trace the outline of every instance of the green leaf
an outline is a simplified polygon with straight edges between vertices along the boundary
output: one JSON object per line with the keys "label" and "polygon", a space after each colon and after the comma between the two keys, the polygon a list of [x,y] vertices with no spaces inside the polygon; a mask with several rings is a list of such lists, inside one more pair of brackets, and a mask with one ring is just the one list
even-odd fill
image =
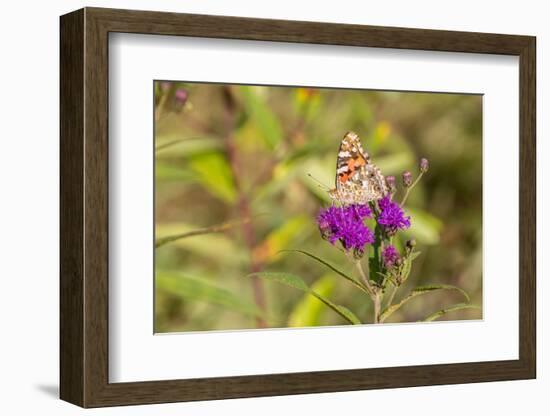
{"label": "green leaf", "polygon": [[302,215],[291,218],[279,227],[270,232],[264,240],[255,250],[255,254],[256,258],[259,262],[266,263],[272,262],[280,251],[285,247],[292,243],[296,243],[303,234],[309,222],[309,218],[305,216]]}
{"label": "green leaf", "polygon": [[245,86],[241,86],[240,89],[244,102],[245,109],[251,120],[256,126],[260,133],[261,137],[270,149],[275,149],[280,142],[283,136],[283,131],[279,122],[276,117],[254,87]]}
{"label": "green leaf", "polygon": [[258,272],[248,275],[250,277],[260,277],[269,280],[277,281],[278,282],[306,292],[313,296],[322,302],[328,307],[330,308],[351,324],[361,324],[360,320],[350,311],[345,307],[335,304],[323,296],[309,288],[305,281],[300,277],[289,273],[281,272]]}
{"label": "green leaf", "polygon": [[415,260],[421,253],[420,251],[416,251],[412,253],[411,253],[409,257],[408,258],[411,262]]}
{"label": "green leaf", "polygon": [[309,257],[317,261],[327,267],[331,270],[352,283],[352,284],[368,294],[367,290],[361,283],[351,276],[348,275],[341,271],[331,264],[315,255],[306,251],[297,249],[295,250],[282,250],[279,252],[291,252],[300,253]]}
{"label": "green leaf", "polygon": [[362,324],[362,323],[356,315],[351,311],[347,308],[341,305],[333,305],[339,310],[341,314],[345,316],[348,321],[355,325],[359,325]]}
{"label": "green leaf", "polygon": [[224,155],[218,152],[212,152],[194,156],[190,160],[189,165],[192,170],[197,174],[197,178],[202,185],[214,196],[227,203],[234,203],[237,198],[237,194],[231,169]]}
{"label": "green leaf", "polygon": [[404,298],[399,302],[395,304],[389,306],[383,310],[380,316],[380,321],[383,322],[391,315],[402,307],[406,303],[412,299],[418,296],[437,290],[452,290],[457,291],[463,295],[469,303],[470,299],[469,295],[462,289],[455,286],[442,284],[440,285],[430,285],[418,287],[414,289]]}
{"label": "green leaf", "polygon": [[[325,304],[318,299],[307,292],[303,296],[300,301],[296,304],[290,314],[288,321],[288,327],[297,327],[316,326],[320,325],[321,319],[324,311],[326,311]],[[319,279],[312,285],[311,289],[324,297],[329,297],[333,292],[336,285],[335,282],[334,276],[330,275],[325,275]]]}
{"label": "green leaf", "polygon": [[342,317],[350,323],[354,325],[361,324],[360,320],[348,309],[343,306],[335,304],[326,298],[313,291],[310,291],[310,294],[317,298],[327,306],[332,309]]}
{"label": "green leaf", "polygon": [[226,308],[243,314],[249,316],[260,317],[264,315],[257,306],[244,300],[241,295],[235,294],[224,288],[217,286],[206,280],[187,276],[177,272],[157,272],[155,282],[158,289],[163,290],[181,297],[187,300],[196,301],[201,301]]}
{"label": "green leaf", "polygon": [[[248,260],[248,254],[244,247],[224,234],[204,234],[193,238],[184,238],[175,240],[171,242],[170,246],[185,250],[196,255],[203,256],[218,264],[238,267]],[[196,230],[196,226],[181,222],[176,223],[168,223],[156,225],[156,240],[158,240],[172,236],[192,232]]]}
{"label": "green leaf", "polygon": [[421,243],[428,245],[434,245],[440,242],[440,232],[443,226],[441,220],[421,210],[406,208],[406,213],[411,216],[411,227],[403,232],[409,238],[414,238]]}
{"label": "green leaf", "polygon": [[282,272],[259,272],[248,275],[263,278],[269,280],[275,281],[306,292],[309,292],[310,288],[308,286],[302,278],[296,275],[290,273]]}
{"label": "green leaf", "polygon": [[190,137],[179,134],[172,135],[158,136],[156,140],[156,144],[155,151],[157,160],[172,159],[179,157],[190,157],[201,154],[214,152],[223,150],[223,141],[219,138],[214,137],[196,136]]}
{"label": "green leaf", "polygon": [[467,309],[481,309],[479,306],[466,303],[459,303],[440,310],[430,315],[426,318],[418,322],[428,322],[433,321],[439,318],[445,314],[450,312]]}
{"label": "green leaf", "polygon": [[155,176],[157,181],[161,180],[168,181],[188,182],[196,180],[197,175],[190,170],[164,163],[157,163],[155,167]]}

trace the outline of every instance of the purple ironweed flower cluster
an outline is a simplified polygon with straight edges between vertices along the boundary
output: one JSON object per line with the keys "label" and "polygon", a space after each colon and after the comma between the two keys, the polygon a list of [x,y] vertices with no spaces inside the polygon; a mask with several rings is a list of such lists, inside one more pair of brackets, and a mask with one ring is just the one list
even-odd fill
{"label": "purple ironweed flower cluster", "polygon": [[389,269],[393,267],[397,262],[400,258],[399,252],[397,250],[392,244],[386,246],[382,252],[382,256],[384,263],[385,267]]}
{"label": "purple ironweed flower cluster", "polygon": [[[373,244],[375,240],[375,234],[364,224],[364,219],[368,218],[372,218],[372,211],[368,205],[353,204],[352,205],[340,207],[334,206],[321,210],[317,218],[318,225],[322,236],[332,244],[334,244],[339,240],[346,251],[353,250],[362,253],[366,244]],[[376,219],[377,223],[383,228],[387,235],[391,236],[401,229],[405,229],[410,227],[410,217],[404,215],[403,211],[399,205],[391,200],[389,196],[385,196],[384,198],[378,201],[380,212]]]}
{"label": "purple ironweed flower cluster", "polygon": [[377,219],[378,224],[382,226],[388,235],[394,235],[397,231],[409,228],[411,224],[409,216],[405,216],[401,207],[395,202],[391,200],[389,196],[386,196],[377,202],[381,212]]}
{"label": "purple ironweed flower cluster", "polygon": [[332,206],[326,209],[322,209],[317,218],[318,225],[322,236],[334,245],[339,240],[346,251],[353,250],[357,252],[362,253],[366,244],[372,244],[375,240],[374,234],[364,223],[364,219],[372,217],[372,212],[368,205],[359,205],[356,204],[343,207]]}

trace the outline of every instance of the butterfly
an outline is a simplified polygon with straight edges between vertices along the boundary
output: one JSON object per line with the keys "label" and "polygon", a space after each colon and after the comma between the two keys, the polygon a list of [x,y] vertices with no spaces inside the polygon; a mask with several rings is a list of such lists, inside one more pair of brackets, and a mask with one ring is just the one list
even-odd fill
{"label": "butterfly", "polygon": [[343,205],[358,204],[365,204],[371,201],[382,199],[388,192],[388,188],[384,177],[378,167],[371,163],[369,155],[363,151],[360,140],[357,134],[353,132],[347,132],[343,138],[340,145],[337,158],[336,169],[335,188],[329,191],[329,195],[333,200]]}

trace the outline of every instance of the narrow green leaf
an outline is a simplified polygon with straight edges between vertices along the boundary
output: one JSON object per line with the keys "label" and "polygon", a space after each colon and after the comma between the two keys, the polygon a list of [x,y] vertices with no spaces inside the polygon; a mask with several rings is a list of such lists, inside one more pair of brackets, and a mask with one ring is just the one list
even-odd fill
{"label": "narrow green leaf", "polygon": [[411,262],[415,260],[421,253],[420,251],[416,251],[412,253],[411,253],[409,257],[409,259]]}
{"label": "narrow green leaf", "polygon": [[335,266],[313,254],[303,250],[293,249],[286,250],[282,250],[279,252],[293,252],[300,253],[309,257],[317,261],[327,267],[331,270],[352,283],[354,285],[363,291],[368,294],[367,290],[361,283],[351,276],[350,276],[336,268]]}
{"label": "narrow green leaf", "polygon": [[213,196],[217,197],[223,201],[228,203],[232,203],[236,201],[237,195],[234,180],[231,169],[224,155],[218,152],[212,152],[195,156],[190,159],[189,165],[192,170],[197,173],[197,178],[201,183]]}
{"label": "narrow green leaf", "polygon": [[215,151],[223,151],[223,140],[217,137],[199,136],[190,137],[179,134],[172,134],[174,135],[157,136],[155,143],[156,143],[155,151],[157,160],[171,159],[183,157],[186,158]]}
{"label": "narrow green leaf", "polygon": [[[290,314],[288,321],[288,327],[303,327],[316,326],[320,325],[323,314],[326,310],[324,303],[315,297],[306,292],[298,303],[294,307]],[[334,275],[329,274],[322,277],[315,282],[311,287],[312,290],[324,297],[328,297],[331,296],[336,285]]]}
{"label": "narrow green leaf", "polygon": [[197,175],[192,171],[188,169],[181,167],[174,166],[169,164],[160,162],[156,164],[155,169],[155,177],[157,181],[170,181],[187,182],[191,182],[197,180]]}
{"label": "narrow green leaf", "polygon": [[189,276],[176,272],[157,272],[155,280],[157,288],[179,296],[187,300],[196,301],[201,301],[226,308],[241,313],[245,315],[259,317],[263,315],[259,308],[252,303],[246,301],[242,296],[235,294],[224,288],[215,285],[209,281]]}
{"label": "narrow green leaf", "polygon": [[254,88],[255,87],[243,86],[240,89],[244,101],[244,105],[247,113],[260,132],[260,136],[271,149],[275,149],[282,139],[283,131],[279,121],[260,95],[257,94]]}
{"label": "narrow green leaf", "polygon": [[255,254],[259,262],[266,263],[274,261],[277,255],[282,249],[292,243],[296,244],[303,234],[305,229],[309,223],[309,219],[304,215],[300,215],[291,218],[269,233],[264,240],[255,250]]}
{"label": "narrow green leaf", "polygon": [[311,290],[301,277],[290,273],[280,272],[258,272],[248,275],[250,276],[254,276],[278,282],[306,292]]}
{"label": "narrow green leaf", "polygon": [[187,137],[183,138],[179,137],[181,138],[177,138],[170,140],[162,140],[162,141],[157,139],[157,143],[158,143],[155,147],[155,152],[157,152],[168,149],[181,144],[186,144],[190,141],[195,140],[200,140],[203,138],[199,137]]}
{"label": "narrow green leaf", "polygon": [[345,315],[348,321],[355,325],[359,325],[362,324],[362,323],[358,317],[351,311],[347,308],[341,305],[335,305],[343,315]]}
{"label": "narrow green leaf", "polygon": [[256,272],[247,276],[253,277],[253,276],[275,281],[292,287],[301,290],[310,294],[322,302],[328,307],[332,309],[344,319],[352,324],[359,324],[361,323],[357,317],[350,311],[346,308],[342,306],[334,304],[333,302],[309,288],[309,287],[301,277],[289,273],[281,272]]}
{"label": "narrow green leaf", "polygon": [[310,294],[314,296],[322,302],[327,306],[332,309],[343,318],[353,325],[361,324],[360,320],[348,309],[343,306],[335,304],[326,298],[323,297],[316,292],[310,291]]}
{"label": "narrow green leaf", "polygon": [[430,315],[426,318],[418,322],[428,322],[433,321],[439,318],[445,314],[450,312],[467,309],[481,309],[479,306],[465,303],[459,303],[440,310]]}
{"label": "narrow green leaf", "polygon": [[389,306],[383,310],[380,316],[380,321],[383,322],[392,314],[401,308],[405,304],[412,299],[418,296],[437,290],[452,290],[457,291],[462,294],[465,298],[468,303],[471,300],[468,294],[462,289],[455,286],[442,284],[440,285],[430,285],[418,287],[414,289],[404,298],[399,302],[395,304]]}

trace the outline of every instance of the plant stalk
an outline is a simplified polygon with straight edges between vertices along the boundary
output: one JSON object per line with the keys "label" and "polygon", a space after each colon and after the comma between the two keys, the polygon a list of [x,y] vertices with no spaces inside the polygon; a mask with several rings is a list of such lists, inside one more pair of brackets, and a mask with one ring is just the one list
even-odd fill
{"label": "plant stalk", "polygon": [[391,306],[392,303],[398,289],[398,286],[394,286],[391,293],[387,303],[386,306],[387,307]]}
{"label": "plant stalk", "polygon": [[373,323],[376,324],[380,323],[381,302],[381,294],[378,290],[373,300],[374,304],[374,316]]}
{"label": "plant stalk", "polygon": [[[232,173],[236,190],[238,195],[238,208],[241,218],[245,219],[251,217],[251,211],[248,198],[242,187],[240,179],[240,166],[233,135],[233,129],[235,125],[235,110],[236,106],[230,88],[226,87],[224,90],[224,99],[226,112],[225,135],[225,148],[227,157]],[[254,257],[253,252],[256,245],[255,231],[253,221],[241,222],[242,233],[250,254],[250,274],[259,272],[262,268],[262,264]],[[259,279],[251,279],[253,295],[255,303],[264,314],[267,310],[263,282]],[[264,318],[259,317],[255,319],[257,327],[265,329],[268,325]]]}
{"label": "plant stalk", "polygon": [[373,323],[378,325],[381,309],[382,294],[378,288],[372,286],[367,276],[364,271],[360,260],[356,260],[356,267],[358,270],[362,280],[366,287],[373,302],[374,306],[374,314]]}

